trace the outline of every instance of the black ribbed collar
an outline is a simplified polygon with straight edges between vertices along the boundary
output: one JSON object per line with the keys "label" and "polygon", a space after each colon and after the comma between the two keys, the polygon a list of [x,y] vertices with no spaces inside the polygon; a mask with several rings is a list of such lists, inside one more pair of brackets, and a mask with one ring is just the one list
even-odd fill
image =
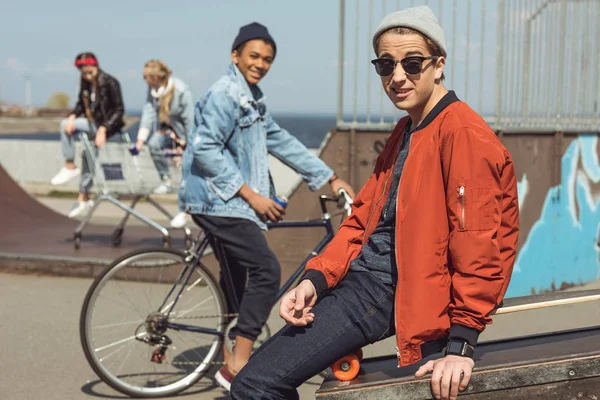
{"label": "black ribbed collar", "polygon": [[[434,107],[428,114],[421,124],[416,128],[413,132],[423,129],[429,125],[441,112],[451,104],[455,102],[460,101],[456,95],[454,91],[449,91]],[[409,119],[408,126],[412,125],[412,121]]]}

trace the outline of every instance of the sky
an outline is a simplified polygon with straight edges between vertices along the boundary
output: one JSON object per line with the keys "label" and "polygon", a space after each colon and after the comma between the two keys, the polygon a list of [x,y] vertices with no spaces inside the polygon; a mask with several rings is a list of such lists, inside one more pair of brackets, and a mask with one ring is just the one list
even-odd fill
{"label": "sky", "polygon": [[[25,75],[31,76],[32,101],[35,106],[44,106],[53,92],[63,91],[71,95],[71,105],[77,89],[78,72],[73,65],[74,56],[81,51],[92,51],[97,55],[102,68],[120,81],[127,111],[139,110],[143,105],[147,88],[142,79],[143,64],[150,58],[162,59],[173,70],[173,74],[186,82],[191,88],[194,98],[200,98],[215,80],[225,72],[230,60],[231,45],[240,26],[256,21],[266,25],[277,43],[277,57],[268,75],[260,84],[272,112],[334,114],[337,108],[339,0],[173,0],[168,2],[152,0],[90,1],[56,0],[22,0],[3,3],[0,16],[0,98],[6,102],[23,104],[25,100]],[[451,1],[445,0],[443,10],[439,9],[440,1],[375,1],[370,15],[367,7],[370,2],[348,0],[346,4],[346,49],[344,83],[344,111],[353,113],[355,97],[359,112],[378,111],[382,103],[380,84],[369,62],[374,57],[370,43],[372,32],[384,14],[414,4],[429,3],[435,13],[440,13],[441,26],[448,26],[452,21]],[[460,50],[466,48],[464,0],[458,2],[457,40],[446,33],[448,43],[458,49],[455,81],[448,84],[459,88],[477,100],[480,85],[475,83],[465,88],[465,56]],[[470,51],[476,55],[468,68],[470,75],[482,70],[479,61],[481,21],[481,1],[474,1]],[[486,74],[493,74],[495,47],[491,46],[482,64]],[[496,16],[491,0],[484,19],[490,23]],[[485,38],[494,41],[495,27],[491,22]],[[485,78],[486,94],[494,89],[490,79]],[[490,96],[485,96],[484,108],[491,108]],[[358,20],[359,38],[354,40]],[[367,22],[371,14],[371,27]]]}

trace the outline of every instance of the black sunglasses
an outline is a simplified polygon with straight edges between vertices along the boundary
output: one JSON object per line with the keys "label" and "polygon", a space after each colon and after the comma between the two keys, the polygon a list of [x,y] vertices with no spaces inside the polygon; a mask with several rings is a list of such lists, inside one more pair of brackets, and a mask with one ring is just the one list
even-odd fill
{"label": "black sunglasses", "polygon": [[393,59],[385,58],[374,59],[370,62],[375,66],[376,73],[381,76],[390,76],[394,71],[396,64],[400,63],[406,74],[414,75],[421,73],[423,68],[422,65],[425,60],[435,60],[439,58],[439,56],[431,56],[427,57],[419,56],[410,56],[398,61]]}

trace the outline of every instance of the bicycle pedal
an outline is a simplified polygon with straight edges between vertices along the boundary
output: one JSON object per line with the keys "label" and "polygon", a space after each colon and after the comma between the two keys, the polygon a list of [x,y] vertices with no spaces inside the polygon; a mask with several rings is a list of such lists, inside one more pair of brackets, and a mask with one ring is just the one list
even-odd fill
{"label": "bicycle pedal", "polygon": [[155,350],[152,355],[151,360],[151,362],[162,364],[166,357],[165,356],[166,348],[162,347],[160,348]]}

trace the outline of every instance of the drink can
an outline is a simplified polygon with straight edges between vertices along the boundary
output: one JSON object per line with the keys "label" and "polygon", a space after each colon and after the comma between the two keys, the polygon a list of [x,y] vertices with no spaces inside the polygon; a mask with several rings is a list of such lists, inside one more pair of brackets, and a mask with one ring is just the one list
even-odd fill
{"label": "drink can", "polygon": [[139,154],[139,152],[136,145],[134,144],[129,148],[129,153],[130,151],[131,155],[135,156]]}
{"label": "drink can", "polygon": [[287,207],[288,201],[287,197],[286,197],[282,195],[277,195],[274,200],[275,202],[285,209]]}

